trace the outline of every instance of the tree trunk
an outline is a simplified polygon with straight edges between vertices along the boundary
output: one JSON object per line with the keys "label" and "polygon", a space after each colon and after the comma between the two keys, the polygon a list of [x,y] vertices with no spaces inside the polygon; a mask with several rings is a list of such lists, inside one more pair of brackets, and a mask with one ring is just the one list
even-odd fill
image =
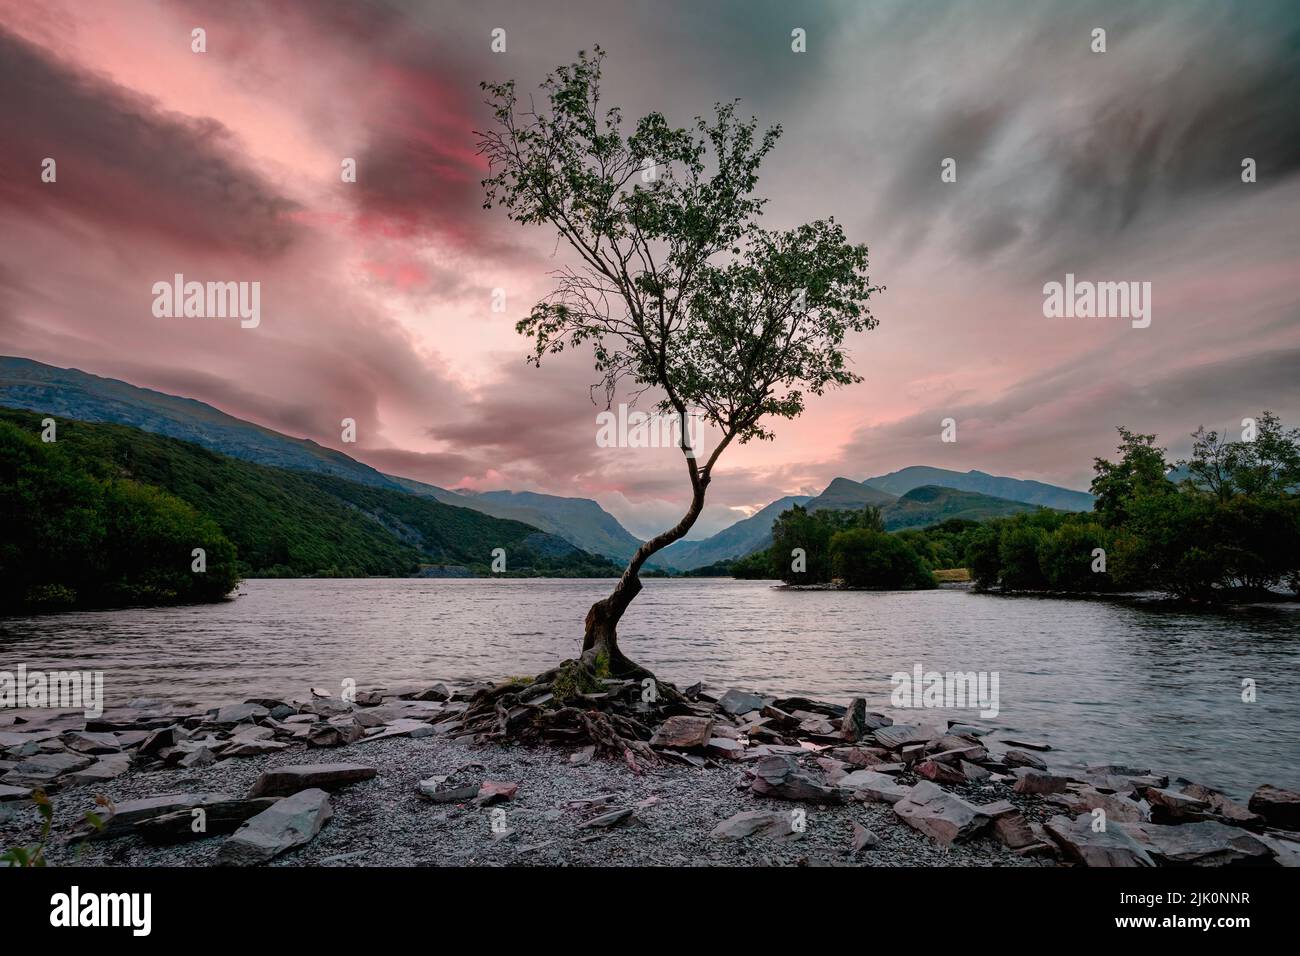
{"label": "tree trunk", "polygon": [[593,604],[586,617],[581,662],[589,668],[600,669],[601,664],[607,667],[611,676],[627,678],[650,676],[650,672],[629,659],[620,651],[617,641],[617,626],[624,612],[643,587],[638,574],[647,559],[660,550],[684,536],[692,527],[702,510],[708,479],[706,475],[694,480],[691,506],[678,524],[671,529],[643,543],[631,559],[611,595]]}

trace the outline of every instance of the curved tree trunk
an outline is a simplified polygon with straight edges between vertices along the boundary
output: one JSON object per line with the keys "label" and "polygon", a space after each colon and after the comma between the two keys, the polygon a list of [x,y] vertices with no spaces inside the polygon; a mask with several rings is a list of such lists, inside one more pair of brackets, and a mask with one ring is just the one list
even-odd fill
{"label": "curved tree trunk", "polygon": [[649,676],[649,672],[622,654],[617,645],[617,625],[624,612],[643,587],[638,572],[652,555],[683,537],[691,528],[701,512],[708,482],[707,473],[701,477],[695,470],[691,461],[693,492],[690,508],[680,521],[671,529],[643,543],[634,554],[610,596],[593,604],[587,614],[581,661],[587,667],[596,668],[598,661],[607,662],[610,674],[619,677],[636,677]]}

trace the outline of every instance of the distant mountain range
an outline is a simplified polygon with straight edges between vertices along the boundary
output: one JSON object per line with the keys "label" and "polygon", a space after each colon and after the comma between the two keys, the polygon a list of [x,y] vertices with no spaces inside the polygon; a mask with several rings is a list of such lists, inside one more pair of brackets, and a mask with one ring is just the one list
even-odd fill
{"label": "distant mountain range", "polygon": [[879,507],[886,530],[922,527],[953,518],[983,520],[1033,510],[1037,505],[974,492],[932,485],[919,486],[896,495],[865,483],[838,476],[817,496],[790,496],[773,503],[755,514],[706,539],[676,543],[663,551],[665,562],[687,570],[745,556],[770,544],[772,524],[780,513],[798,504],[810,510],[858,510],[868,506]]}
{"label": "distant mountain range", "polygon": [[371,487],[402,491],[500,518],[519,521],[558,536],[584,551],[625,561],[641,543],[593,500],[514,492],[458,493],[411,479],[387,475],[340,452],[239,419],[202,402],[171,395],[73,369],[61,369],[24,358],[0,356],[0,405],[86,421],[120,424],[193,443],[230,457],[269,466],[329,475]]}
{"label": "distant mountain range", "polygon": [[965,473],[926,466],[910,466],[882,476],[866,479],[864,484],[897,495],[903,495],[916,488],[929,485],[964,491],[1066,511],[1092,511],[1094,498],[1091,494],[1031,480],[995,476],[973,470]]}
{"label": "distant mountain range", "polygon": [[[193,443],[226,456],[271,467],[328,476],[375,489],[413,496],[523,524],[562,539],[582,551],[624,563],[641,543],[594,500],[527,492],[450,490],[408,478],[385,474],[343,453],[233,417],[209,405],[73,369],[61,369],[24,358],[0,356],[0,405],[86,421],[119,424]],[[818,496],[786,496],[705,539],[678,542],[656,555],[651,564],[684,571],[747,555],[768,543],[774,518],[797,503],[812,508],[856,509],[869,505],[881,508],[887,528],[917,527],[958,516],[978,520],[1040,506],[1073,511],[1091,510],[1093,498],[1089,494],[1035,481],[914,465],[864,482],[837,477]]]}
{"label": "distant mountain range", "polygon": [[[57,442],[34,445],[69,483],[126,479],[174,497],[214,522],[237,550],[237,573],[244,577],[470,576],[492,574],[493,549],[504,550],[506,576],[617,576],[622,567],[527,524],[441,503],[397,489],[350,481],[325,472],[265,466],[215,452],[197,444],[122,425],[58,418]],[[0,435],[10,428],[26,436],[40,435],[43,412],[0,408]],[[9,489],[0,484],[0,495],[21,492],[17,482]],[[80,520],[110,520],[87,512]],[[3,471],[3,481],[13,481],[11,472]]]}

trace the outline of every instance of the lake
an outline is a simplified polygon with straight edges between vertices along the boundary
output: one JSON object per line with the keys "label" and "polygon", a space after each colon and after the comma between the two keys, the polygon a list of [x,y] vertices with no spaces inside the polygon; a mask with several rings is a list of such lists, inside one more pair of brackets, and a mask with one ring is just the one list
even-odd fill
{"label": "lake", "polygon": [[[843,702],[855,695],[899,721],[928,722],[949,717],[995,726],[997,735],[1049,741],[1061,761],[1129,763],[1179,773],[1243,797],[1261,783],[1300,788],[1300,604],[1243,608],[1211,613],[1177,612],[1130,602],[980,595],[963,589],[885,593],[780,590],[767,583],[723,579],[649,580],[620,627],[623,651],[680,687],[695,682]],[[311,685],[337,692],[345,678],[359,687],[530,675],[576,654],[588,605],[607,594],[612,581],[540,579],[368,579],[364,580],[250,580],[237,599],[214,605],[76,613],[0,619],[0,669],[102,669],[107,706],[145,695],[212,703],[254,695],[303,696]],[[997,671],[1001,713],[983,722],[975,710],[896,710],[890,706],[891,675],[920,665],[927,671]],[[1242,679],[1256,682],[1256,702],[1242,702]]]}

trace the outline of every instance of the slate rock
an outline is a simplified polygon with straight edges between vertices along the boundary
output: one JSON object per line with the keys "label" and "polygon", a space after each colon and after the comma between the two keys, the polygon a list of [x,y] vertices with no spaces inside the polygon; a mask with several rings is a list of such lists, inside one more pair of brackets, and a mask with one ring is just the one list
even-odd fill
{"label": "slate rock", "polygon": [[854,799],[865,802],[877,802],[895,804],[908,796],[912,788],[902,785],[893,777],[871,770],[859,770],[841,777],[835,786],[851,792]]}
{"label": "slate rock", "polygon": [[1262,785],[1252,795],[1248,804],[1249,810],[1263,817],[1270,826],[1280,829],[1294,831],[1300,830],[1300,792],[1285,789],[1269,785]]}
{"label": "slate rock", "polygon": [[231,725],[258,720],[269,716],[269,710],[260,704],[242,703],[228,704],[208,711],[210,722],[219,725]]}
{"label": "slate rock", "polygon": [[224,800],[205,804],[200,807],[166,813],[140,822],[136,828],[139,835],[149,843],[162,845],[179,843],[233,832],[245,821],[270,807],[281,798],[274,797]]}
{"label": "slate rock", "polygon": [[922,744],[939,735],[937,728],[923,725],[905,724],[899,724],[876,729],[872,734],[876,741],[889,750],[898,750],[908,745]]}
{"label": "slate rock", "polygon": [[718,706],[727,713],[736,716],[754,711],[759,711],[764,705],[763,698],[753,693],[736,689],[730,689],[718,700]]}
{"label": "slate rock", "polygon": [[711,718],[691,716],[671,716],[657,729],[649,744],[654,747],[667,747],[675,749],[696,749],[705,747],[710,739],[713,722]]}
{"label": "slate rock", "polygon": [[85,754],[96,755],[102,755],[120,752],[123,748],[116,734],[108,732],[73,732],[62,736],[63,742],[68,749]]}
{"label": "slate rock", "polygon": [[188,811],[194,808],[231,799],[229,795],[217,792],[205,792],[189,794],[171,794],[130,800],[115,804],[112,815],[107,817],[105,829],[93,831],[87,835],[93,838],[114,838],[134,833],[139,824],[152,818],[179,811]]}
{"label": "slate rock", "polygon": [[960,785],[968,783],[966,776],[959,768],[930,759],[917,763],[913,771],[919,776],[925,779],[939,784]]}
{"label": "slate rock", "polygon": [[990,824],[991,818],[978,808],[929,781],[922,781],[916,785],[908,796],[894,804],[894,812],[910,826],[944,844],[963,842],[977,835]]}
{"label": "slate rock", "polygon": [[109,753],[101,757],[89,766],[62,777],[60,782],[72,786],[102,784],[114,779],[127,771],[130,767],[130,755],[123,753]]}
{"label": "slate rock", "polygon": [[717,825],[710,834],[711,838],[721,840],[738,840],[756,836],[784,840],[802,839],[803,834],[793,828],[792,813],[757,810],[739,812]]}
{"label": "slate rock", "polygon": [[350,784],[374,778],[377,774],[376,768],[352,763],[293,765],[275,768],[264,772],[249,792],[248,797],[287,795],[310,788],[317,788],[331,791]]}
{"label": "slate rock", "polygon": [[854,820],[852,824],[853,833],[852,842],[852,852],[856,854],[879,845],[880,841],[879,837],[869,829]]}
{"label": "slate rock", "polygon": [[1273,860],[1273,853],[1267,845],[1253,834],[1216,821],[1207,820],[1173,825],[1160,825],[1152,823],[1118,824],[1145,848],[1157,862],[1166,865],[1218,866],[1268,863]]}
{"label": "slate rock", "polygon": [[475,799],[475,803],[480,806],[485,806],[514,799],[520,787],[520,783],[516,781],[505,781],[483,780]]}
{"label": "slate rock", "polygon": [[604,829],[622,825],[631,821],[634,811],[631,807],[616,810],[596,816],[578,825],[578,829],[584,829],[599,828]]}
{"label": "slate rock", "polygon": [[312,839],[333,815],[329,795],[323,790],[313,788],[301,791],[277,801],[266,809],[245,821],[240,827],[220,848],[215,862],[219,865],[254,865],[265,862],[286,851],[305,844]]}
{"label": "slate rock", "polygon": [[1021,750],[1012,749],[1003,754],[1002,761],[1009,768],[1022,767],[1027,767],[1040,770],[1047,770],[1047,765],[1041,758]]}
{"label": "slate rock", "polygon": [[856,697],[851,699],[845,714],[841,719],[840,726],[840,736],[851,742],[856,742],[862,739],[868,731],[866,712],[866,698]]}
{"label": "slate rock", "polygon": [[1156,824],[1166,824],[1207,820],[1210,812],[1209,802],[1184,793],[1153,787],[1145,790],[1144,795],[1151,809],[1151,821]]}
{"label": "slate rock", "polygon": [[823,785],[801,770],[793,757],[784,755],[774,755],[761,758],[754,765],[755,776],[750,788],[756,795],[799,801],[840,802],[839,792]]}
{"label": "slate rock", "polygon": [[1018,768],[1016,772],[1017,779],[1013,788],[1017,793],[1026,794],[1049,794],[1065,792],[1068,788],[1069,778],[1030,768]]}
{"label": "slate rock", "polygon": [[1263,829],[1267,823],[1262,816],[1233,801],[1222,792],[1199,784],[1191,783],[1184,786],[1181,792],[1194,798],[1202,800],[1208,805],[1209,811],[1223,822],[1253,829]]}
{"label": "slate rock", "polygon": [[1109,824],[1104,831],[1094,831],[1092,814],[1088,813],[1072,818],[1062,815],[1052,817],[1045,825],[1046,832],[1062,849],[1067,857],[1088,867],[1154,867],[1155,863],[1145,847],[1126,831],[1123,824]]}

